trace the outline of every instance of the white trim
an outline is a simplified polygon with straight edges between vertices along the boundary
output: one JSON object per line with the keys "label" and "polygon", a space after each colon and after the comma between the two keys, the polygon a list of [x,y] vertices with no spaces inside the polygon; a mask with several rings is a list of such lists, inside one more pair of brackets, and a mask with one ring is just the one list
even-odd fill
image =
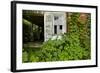
{"label": "white trim", "polygon": [[[95,18],[96,14],[95,14],[96,12],[95,11],[97,10],[88,8],[72,7],[67,7],[67,6],[65,7],[61,6],[63,7],[55,6],[51,6],[39,5],[35,5],[21,4],[17,4],[17,22],[16,20],[17,24],[16,23],[17,27],[17,31],[16,33],[17,35],[17,39],[16,44],[17,42],[16,49],[17,49],[16,52],[17,53],[16,60],[17,64],[16,62],[17,70],[26,69],[31,69],[44,68],[59,67],[63,67],[78,66],[83,66],[90,65],[94,65],[96,64],[95,59],[96,61],[96,55],[95,57],[96,51],[96,47],[95,49],[96,45],[95,42],[96,34],[95,36],[96,30],[96,22],[95,24],[96,20]],[[91,33],[92,31],[91,36],[91,58],[92,56],[91,60],[84,60],[70,61],[66,61],[50,62],[42,62],[34,63],[36,62],[32,63],[22,63],[22,12],[23,8],[25,10],[37,10],[52,11],[58,11],[73,12],[80,12],[91,13]]]}

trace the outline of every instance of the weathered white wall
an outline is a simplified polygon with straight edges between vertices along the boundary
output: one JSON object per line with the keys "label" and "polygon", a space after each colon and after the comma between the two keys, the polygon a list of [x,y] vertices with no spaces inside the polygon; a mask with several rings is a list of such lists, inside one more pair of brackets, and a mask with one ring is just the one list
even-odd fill
{"label": "weathered white wall", "polygon": [[46,41],[50,38],[52,37],[53,33],[53,15],[49,12],[45,12],[44,15],[44,40]]}
{"label": "weathered white wall", "polygon": [[[54,38],[52,37],[57,38],[55,36],[59,35],[58,34],[65,33],[66,33],[66,25],[67,27],[66,21],[67,17],[66,19],[66,13],[64,12],[45,12],[44,15],[44,38],[46,42],[49,38]],[[55,27],[54,29],[55,24],[57,26],[57,35],[54,33]],[[59,26],[62,25],[62,30],[60,30]],[[54,17],[58,17],[57,21],[56,19],[55,21]]]}

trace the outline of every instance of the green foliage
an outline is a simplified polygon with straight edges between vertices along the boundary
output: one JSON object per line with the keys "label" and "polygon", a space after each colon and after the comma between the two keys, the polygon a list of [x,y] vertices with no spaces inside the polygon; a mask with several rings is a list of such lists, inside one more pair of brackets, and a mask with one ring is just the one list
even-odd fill
{"label": "green foliage", "polygon": [[28,55],[26,51],[22,53],[22,58],[23,56],[22,60],[23,62],[27,62],[28,60]]}
{"label": "green foliage", "polygon": [[31,38],[31,29],[30,31],[31,28],[31,24],[33,24],[28,21],[29,20],[23,19],[23,42],[26,42],[30,40]]}
{"label": "green foliage", "polygon": [[79,38],[76,34],[72,33],[68,33],[63,35],[62,34],[62,39],[58,39],[52,40],[51,39],[44,43],[41,50],[41,54],[42,52],[44,56],[45,56],[44,61],[57,61],[62,60],[60,61],[67,60],[79,60],[83,59],[85,55],[84,56],[85,51],[84,48],[80,47]]}

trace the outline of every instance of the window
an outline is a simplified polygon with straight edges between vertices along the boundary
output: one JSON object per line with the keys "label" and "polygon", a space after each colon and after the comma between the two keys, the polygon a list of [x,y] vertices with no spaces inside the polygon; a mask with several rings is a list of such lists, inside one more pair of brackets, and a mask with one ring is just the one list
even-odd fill
{"label": "window", "polygon": [[62,25],[61,26],[60,24],[59,29],[62,30]]}
{"label": "window", "polygon": [[57,34],[57,25],[54,25],[54,34]]}
{"label": "window", "polygon": [[59,17],[58,16],[54,16],[54,20],[57,20]]}

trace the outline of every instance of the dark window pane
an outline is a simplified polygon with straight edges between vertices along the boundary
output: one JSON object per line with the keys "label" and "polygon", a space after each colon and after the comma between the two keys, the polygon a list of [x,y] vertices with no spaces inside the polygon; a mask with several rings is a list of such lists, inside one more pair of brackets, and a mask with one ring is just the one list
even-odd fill
{"label": "dark window pane", "polygon": [[54,25],[54,34],[57,34],[57,25]]}
{"label": "dark window pane", "polygon": [[62,30],[62,25],[60,25],[60,30]]}

